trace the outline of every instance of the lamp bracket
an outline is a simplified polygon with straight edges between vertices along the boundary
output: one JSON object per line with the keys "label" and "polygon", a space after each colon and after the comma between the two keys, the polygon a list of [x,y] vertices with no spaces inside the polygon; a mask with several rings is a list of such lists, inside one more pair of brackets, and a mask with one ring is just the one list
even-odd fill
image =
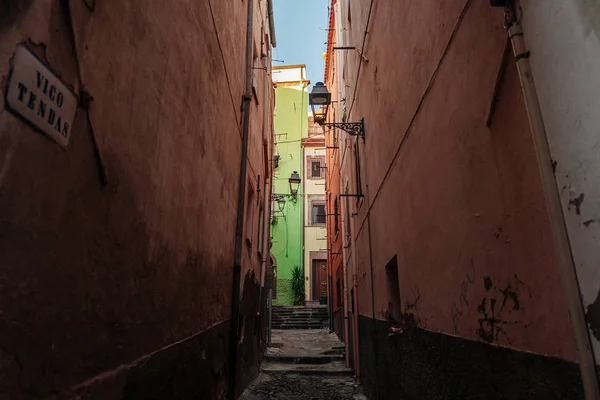
{"label": "lamp bracket", "polygon": [[285,193],[273,193],[271,197],[271,198],[273,201],[277,201],[279,198],[283,197],[287,198],[288,197],[295,197],[294,195]]}
{"label": "lamp bracket", "polygon": [[330,123],[325,121],[322,125],[326,127],[330,127],[339,128],[346,132],[352,136],[358,136],[365,140],[364,117],[358,122],[334,122]]}

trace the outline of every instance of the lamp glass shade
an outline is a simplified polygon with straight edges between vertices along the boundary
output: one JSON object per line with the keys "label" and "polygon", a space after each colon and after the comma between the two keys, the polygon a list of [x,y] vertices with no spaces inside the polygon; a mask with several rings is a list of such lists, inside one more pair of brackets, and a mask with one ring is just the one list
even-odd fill
{"label": "lamp glass shade", "polygon": [[286,201],[284,196],[279,196],[277,200],[279,211],[283,211],[283,210],[285,206]]}
{"label": "lamp glass shade", "polygon": [[[311,107],[313,113],[313,117],[315,122],[321,125],[327,120],[327,115],[329,106],[331,103],[331,95],[328,90],[324,83],[318,81],[313,87],[312,91],[309,95],[309,104]],[[317,109],[314,107],[321,107]]]}
{"label": "lamp glass shade", "polygon": [[331,95],[328,91],[324,83],[318,81],[313,87],[311,92],[309,95],[309,104],[317,106],[322,105],[329,105],[331,102]]}
{"label": "lamp glass shade", "polygon": [[290,191],[293,196],[296,196],[301,182],[301,179],[297,171],[293,171],[289,179],[290,189]]}

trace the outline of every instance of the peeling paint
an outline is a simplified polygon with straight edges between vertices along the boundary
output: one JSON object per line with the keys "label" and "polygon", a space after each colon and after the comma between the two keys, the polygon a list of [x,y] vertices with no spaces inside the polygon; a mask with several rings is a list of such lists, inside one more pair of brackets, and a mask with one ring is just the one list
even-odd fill
{"label": "peeling paint", "polygon": [[581,211],[581,204],[583,203],[584,197],[584,193],[581,193],[578,197],[574,198],[569,201],[569,205],[568,209],[570,210],[571,209],[571,205],[575,206],[575,210],[577,215],[580,215]]}
{"label": "peeling paint", "polygon": [[595,300],[595,301],[587,306],[586,317],[587,323],[590,329],[596,340],[600,341],[600,289]]}
{"label": "peeling paint", "polygon": [[583,222],[583,224],[586,228],[587,227],[591,224],[597,221],[593,220],[595,219],[590,219],[588,220]]}

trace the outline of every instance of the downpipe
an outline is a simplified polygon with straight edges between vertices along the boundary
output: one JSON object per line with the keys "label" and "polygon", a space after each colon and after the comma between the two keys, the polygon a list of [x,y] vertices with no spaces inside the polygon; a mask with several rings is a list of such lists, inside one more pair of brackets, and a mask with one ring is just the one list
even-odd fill
{"label": "downpipe", "polygon": [[269,253],[270,249],[268,245],[270,234],[270,220],[271,212],[270,208],[272,203],[271,198],[272,194],[270,184],[272,175],[271,168],[272,163],[269,150],[269,145],[268,134],[270,131],[270,127],[268,115],[268,111],[271,107],[267,107],[268,93],[268,67],[266,63],[266,57],[263,57],[263,65],[265,73],[263,89],[263,153],[265,168],[264,193],[263,217],[262,226],[262,240],[261,253],[262,257],[261,264],[260,282],[259,305],[259,315],[262,314],[262,308],[266,273],[268,261],[271,258]]}
{"label": "downpipe", "polygon": [[[343,326],[345,351],[345,359],[346,367],[349,368],[350,364],[350,348],[348,331],[349,333],[349,313],[348,309],[349,303],[349,299],[347,285],[347,280],[348,276],[347,272],[347,268],[349,248],[342,243],[342,260],[343,292],[344,296],[343,309],[343,318],[344,322]],[[350,213],[347,209],[346,212],[341,211],[342,229],[342,242],[348,237],[351,237],[351,232],[346,232],[347,226],[346,216]],[[342,190],[343,182],[340,178],[340,193],[348,193],[344,190]],[[349,208],[349,201],[347,201],[345,206]],[[339,168],[342,168],[341,164]]]}
{"label": "downpipe", "polygon": [[245,93],[242,98],[243,102],[242,140],[238,189],[236,227],[231,299],[231,311],[229,341],[229,350],[227,378],[228,388],[226,397],[230,400],[235,400],[235,393],[237,358],[237,337],[239,316],[240,292],[240,282],[242,265],[243,229],[244,224],[248,153],[250,110],[252,95],[252,68],[253,14],[254,0],[248,0],[246,39]]}
{"label": "downpipe", "polygon": [[261,307],[258,314],[262,314],[262,297],[264,292],[266,273],[268,256],[267,254],[269,250],[268,246],[269,234],[270,207],[271,191],[270,178],[265,179],[264,194],[263,219],[262,223],[263,227],[262,232],[262,245],[261,252],[262,256],[261,265],[260,288],[259,301],[259,307]]}
{"label": "downpipe", "polygon": [[554,239],[560,269],[578,352],[580,370],[586,399],[599,399],[600,395],[596,373],[594,355],[592,351],[576,273],[558,190],[553,170],[551,156],[542,115],[529,61],[530,52],[526,48],[522,29],[518,21],[513,21],[508,30],[515,57],[533,140],[551,227]]}
{"label": "downpipe", "polygon": [[[348,276],[347,270],[347,259],[345,259],[342,264],[343,272],[343,277],[344,305],[343,304],[344,312],[344,336],[345,350],[346,354],[345,359],[347,369],[350,365],[349,354],[349,309],[349,297],[347,280]],[[355,258],[355,253],[350,256]],[[346,254],[348,252],[344,251]]]}

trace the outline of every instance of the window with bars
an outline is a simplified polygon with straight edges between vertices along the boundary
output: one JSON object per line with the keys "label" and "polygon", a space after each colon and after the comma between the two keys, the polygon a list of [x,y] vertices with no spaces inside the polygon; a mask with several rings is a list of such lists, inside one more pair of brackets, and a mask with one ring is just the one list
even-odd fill
{"label": "window with bars", "polygon": [[[360,154],[359,141],[357,140],[354,146],[355,154],[356,182],[356,190],[358,195],[362,194],[361,168],[360,161]],[[357,203],[360,199],[360,197],[357,197]]]}
{"label": "window with bars", "polygon": [[340,268],[338,268],[336,272],[336,289],[337,305],[340,306],[343,304],[342,289],[341,276],[340,272]]}
{"label": "window with bars", "polygon": [[333,205],[334,211],[334,233],[336,237],[337,237],[339,230],[339,218],[338,213],[339,215],[338,197],[336,196],[334,200],[334,207]]}
{"label": "window with bars", "polygon": [[306,157],[305,164],[305,172],[308,180],[320,180],[325,178],[326,161],[324,155],[310,155]]}
{"label": "window with bars", "polygon": [[321,164],[320,160],[313,160],[311,163],[311,178],[316,179],[320,179],[321,177]]}
{"label": "window with bars", "polygon": [[313,201],[311,204],[311,225],[326,225],[326,208],[324,202],[320,201]]}

